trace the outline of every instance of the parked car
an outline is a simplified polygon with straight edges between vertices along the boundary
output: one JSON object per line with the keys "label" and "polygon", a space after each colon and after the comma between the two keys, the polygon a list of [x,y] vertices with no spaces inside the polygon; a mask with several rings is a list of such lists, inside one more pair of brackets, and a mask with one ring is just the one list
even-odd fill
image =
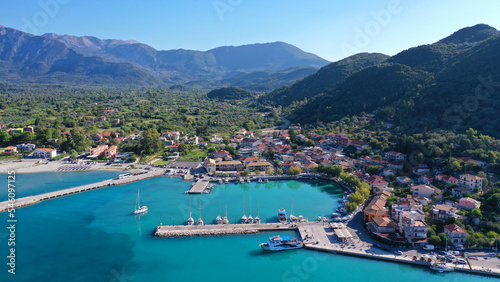
{"label": "parked car", "polygon": [[439,251],[438,254],[440,255],[444,255],[444,256],[448,255],[448,252],[444,251]]}
{"label": "parked car", "polygon": [[459,251],[463,251],[464,249],[465,248],[461,245],[460,245],[455,248],[455,249]]}
{"label": "parked car", "polygon": [[434,250],[434,246],[429,244],[427,244],[423,246],[423,249],[426,250]]}
{"label": "parked car", "polygon": [[455,255],[460,255],[460,252],[458,251],[451,251],[450,254],[454,255],[457,256]]}
{"label": "parked car", "polygon": [[467,262],[466,263],[465,259],[459,258],[457,258],[456,262],[459,264],[466,264]]}
{"label": "parked car", "polygon": [[456,257],[453,255],[452,254],[448,254],[447,256],[446,254],[446,258],[452,260],[454,260]]}

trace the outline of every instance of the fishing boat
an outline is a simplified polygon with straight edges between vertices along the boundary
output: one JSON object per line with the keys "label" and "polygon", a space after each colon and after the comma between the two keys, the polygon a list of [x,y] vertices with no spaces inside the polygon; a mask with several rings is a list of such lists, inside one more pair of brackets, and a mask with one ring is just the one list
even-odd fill
{"label": "fishing boat", "polygon": [[259,178],[258,182],[261,183],[263,182],[261,178]]}
{"label": "fishing boat", "polygon": [[454,271],[454,267],[446,265],[445,263],[433,263],[435,264],[431,264],[430,269],[434,270],[440,273],[445,272],[449,272]]}
{"label": "fishing boat", "polygon": [[201,217],[201,200],[200,202],[200,217],[197,222],[197,225],[202,225],[200,226],[204,225],[204,223]]}
{"label": "fishing boat", "polygon": [[287,218],[285,209],[281,208],[283,209],[279,209],[278,214],[278,222],[283,223],[287,223]]}
{"label": "fishing boat", "polygon": [[265,179],[265,182],[268,183],[270,181],[267,179]]}
{"label": "fishing boat", "polygon": [[276,251],[289,250],[301,248],[303,247],[303,243],[294,238],[293,239],[288,236],[284,236],[282,237],[278,235],[279,236],[270,237],[267,243],[261,243],[260,245],[263,250],[270,251]]}
{"label": "fishing boat", "polygon": [[187,221],[187,225],[192,225],[194,224],[194,220],[192,216],[191,205],[191,196],[190,198],[190,216]]}
{"label": "fishing boat", "polygon": [[136,207],[134,211],[134,214],[140,214],[144,213],[148,211],[148,207],[146,206],[140,206],[140,190],[138,190],[138,193],[136,201]]}

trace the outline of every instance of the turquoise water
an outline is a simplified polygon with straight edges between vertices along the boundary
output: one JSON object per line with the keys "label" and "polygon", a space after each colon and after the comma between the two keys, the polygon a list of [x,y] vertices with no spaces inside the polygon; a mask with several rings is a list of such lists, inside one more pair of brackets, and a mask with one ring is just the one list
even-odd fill
{"label": "turquoise water", "polygon": [[[157,224],[183,223],[189,215],[189,196],[183,193],[190,185],[176,178],[159,177],[121,186],[111,187],[47,201],[17,210],[16,241],[17,255],[16,276],[8,274],[6,264],[2,263],[0,281],[347,281],[485,281],[494,279],[457,273],[435,274],[423,268],[351,257],[319,253],[303,250],[275,253],[262,252],[258,244],[274,234],[268,233],[240,236],[173,238],[155,238],[152,234]],[[258,202],[260,218],[273,220],[278,208],[282,207],[290,210],[293,198],[295,213],[314,219],[320,214],[325,216],[335,210],[338,198],[344,192],[329,183],[288,181],[280,182],[218,185],[210,195],[191,196],[195,221],[199,216],[199,205],[201,201],[202,217],[208,222],[217,216],[219,198],[224,211],[227,204],[230,221],[240,218],[243,213],[243,196],[247,205],[247,216],[252,202],[252,213],[255,217]],[[141,188],[141,202],[149,206],[149,212],[141,216],[132,215],[138,188]],[[5,228],[0,228],[0,249],[4,258],[8,255]],[[8,213],[1,213],[0,221],[6,223]],[[298,236],[293,232],[281,232],[282,235]],[[23,183],[15,181],[19,188]]]}
{"label": "turquoise water", "polygon": [[[17,185],[16,190],[16,197],[19,198],[39,194],[50,192],[87,184],[97,182],[116,177],[123,172],[115,171],[81,171],[77,172],[54,172],[25,174],[15,174]],[[8,199],[7,194],[7,189],[0,189],[0,201],[4,201]],[[7,174],[0,174],[0,179],[7,179]]]}

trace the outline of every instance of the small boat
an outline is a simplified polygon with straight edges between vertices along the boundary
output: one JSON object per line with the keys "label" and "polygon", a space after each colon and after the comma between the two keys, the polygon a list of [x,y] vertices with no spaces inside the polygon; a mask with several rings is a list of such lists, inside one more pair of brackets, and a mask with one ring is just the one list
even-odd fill
{"label": "small boat", "polygon": [[223,218],[223,224],[229,224],[228,218],[227,215],[227,204],[226,206],[226,214]]}
{"label": "small boat", "polygon": [[265,182],[268,183],[270,181],[267,179],[265,179]]}
{"label": "small boat", "polygon": [[197,225],[202,225],[200,226],[204,225],[204,223],[201,217],[201,200],[200,202],[200,217],[197,222]]}
{"label": "small boat", "polygon": [[138,190],[138,193],[136,201],[136,207],[134,211],[134,214],[140,214],[144,213],[148,211],[148,207],[146,206],[140,206],[140,190]]}
{"label": "small boat", "polygon": [[257,216],[255,218],[255,222],[256,224],[260,224],[261,222],[261,220],[259,216],[259,203],[258,205]]}
{"label": "small boat", "polygon": [[289,250],[301,248],[303,247],[303,243],[294,238],[293,239],[288,236],[284,236],[282,237],[278,235],[279,236],[270,237],[267,243],[261,243],[260,245],[263,250],[270,251],[276,251]]}
{"label": "small boat", "polygon": [[223,220],[221,216],[220,215],[220,193],[219,196],[219,210],[218,215],[216,219],[216,223],[219,224],[223,224]]}
{"label": "small boat", "polygon": [[258,182],[261,183],[263,182],[262,179],[259,178]]}
{"label": "small boat", "polygon": [[290,216],[290,222],[297,223],[299,220],[297,216],[293,215],[293,210],[294,200],[294,196],[292,199],[292,206]]}
{"label": "small boat", "polygon": [[230,182],[229,181],[227,178],[224,180],[226,184]]}
{"label": "small boat", "polygon": [[252,224],[254,223],[254,219],[251,214],[251,201],[250,203],[250,213],[248,218],[247,221],[248,224]]}
{"label": "small boat", "polygon": [[249,184],[251,181],[251,180],[252,179],[248,178],[246,179]]}
{"label": "small boat", "polygon": [[317,221],[322,221],[322,217],[320,216],[318,216]]}
{"label": "small boat", "polygon": [[244,198],[244,215],[241,217],[240,222],[242,224],[246,224],[248,221],[248,219],[246,215],[245,199],[245,195]]}
{"label": "small boat", "polygon": [[451,266],[449,266],[444,263],[433,263],[435,264],[431,264],[430,269],[434,270],[440,273],[445,272],[449,272],[454,271],[454,268]]}
{"label": "small boat", "polygon": [[218,180],[219,184],[222,184],[224,182],[222,181],[224,180],[220,179]]}
{"label": "small boat", "polygon": [[278,214],[278,222],[283,223],[287,223],[287,218],[285,209],[281,208],[283,209],[279,209]]}
{"label": "small boat", "polygon": [[187,221],[187,225],[192,225],[194,224],[194,220],[192,216],[191,205],[191,197],[189,198],[190,200],[190,216]]}
{"label": "small boat", "polygon": [[341,216],[339,213],[332,213],[331,218],[337,218]]}

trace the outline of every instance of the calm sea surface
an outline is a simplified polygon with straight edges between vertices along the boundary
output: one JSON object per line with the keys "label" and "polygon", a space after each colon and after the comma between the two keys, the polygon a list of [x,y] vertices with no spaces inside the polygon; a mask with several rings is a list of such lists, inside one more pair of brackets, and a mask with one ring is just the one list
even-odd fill
{"label": "calm sea surface", "polygon": [[[200,216],[208,223],[214,222],[219,210],[219,197],[222,216],[227,212],[231,222],[238,220],[244,213],[256,216],[258,212],[263,221],[275,221],[278,208],[284,208],[289,212],[293,204],[294,214],[315,220],[318,215],[327,216],[338,207],[337,199],[343,195],[343,191],[327,182],[312,182],[284,181],[279,182],[217,185],[211,194],[191,196],[184,194],[190,184],[177,178],[159,177],[138,182],[96,190],[43,202],[16,210],[16,275],[8,274],[7,257],[9,253],[7,243],[7,212],[0,215],[0,244],[2,258],[0,281],[347,281],[492,281],[496,279],[458,273],[437,274],[423,268],[351,257],[312,252],[304,249],[286,252],[268,253],[261,251],[259,243],[266,241],[274,233],[262,233],[254,235],[214,237],[170,238],[156,238],[152,235],[156,226],[162,224],[184,224],[189,216],[191,198],[192,214],[196,221]],[[46,192],[114,177],[119,173],[105,172],[80,172],[74,173],[18,175],[16,185],[20,196]],[[137,196],[139,188],[141,203],[149,206],[149,213],[139,216],[132,215]],[[298,236],[295,232],[282,232],[281,235]],[[3,175],[4,183],[0,187],[7,188],[7,178]]]}

